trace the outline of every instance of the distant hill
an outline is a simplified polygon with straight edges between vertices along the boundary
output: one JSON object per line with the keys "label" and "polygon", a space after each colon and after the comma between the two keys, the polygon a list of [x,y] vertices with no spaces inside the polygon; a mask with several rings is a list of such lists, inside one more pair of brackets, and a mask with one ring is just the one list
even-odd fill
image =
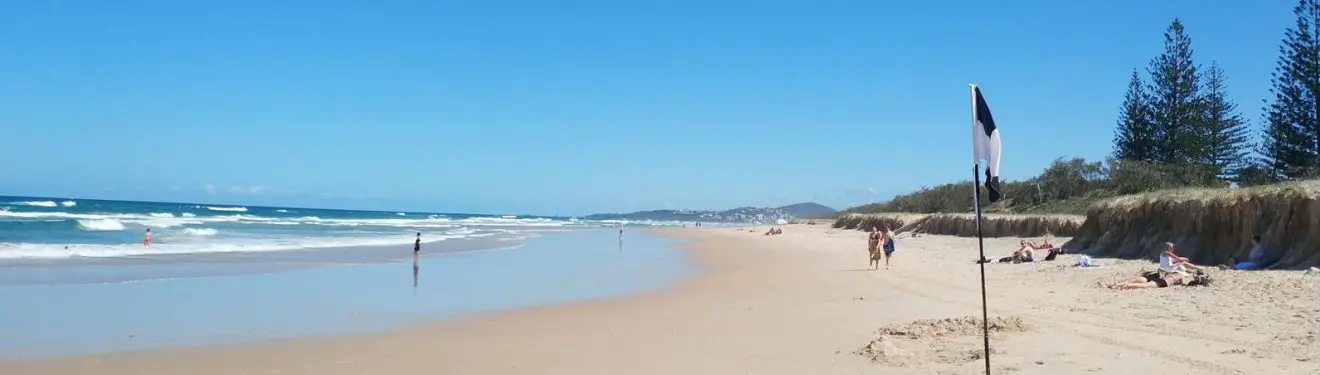
{"label": "distant hill", "polygon": [[813,202],[807,202],[778,207],[777,209],[791,215],[796,218],[812,217],[837,213],[838,210]]}
{"label": "distant hill", "polygon": [[789,220],[796,218],[822,215],[838,212],[834,209],[815,203],[800,203],[791,205],[771,208],[743,207],[720,211],[706,210],[654,210],[620,214],[615,213],[587,215],[581,219],[589,220],[673,221],[690,222],[761,223],[772,223],[780,219]]}

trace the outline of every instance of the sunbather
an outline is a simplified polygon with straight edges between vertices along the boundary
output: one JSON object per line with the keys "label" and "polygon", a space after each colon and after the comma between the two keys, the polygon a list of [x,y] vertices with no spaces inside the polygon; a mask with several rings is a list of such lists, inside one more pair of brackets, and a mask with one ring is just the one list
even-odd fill
{"label": "sunbather", "polygon": [[1027,262],[1034,262],[1034,250],[1036,250],[1036,246],[1032,243],[1024,240],[1020,242],[1021,247],[1011,255],[1012,262],[1016,263]]}
{"label": "sunbather", "polygon": [[1165,251],[1160,254],[1160,265],[1161,271],[1170,272],[1176,272],[1184,270],[1205,271],[1202,267],[1191,263],[1189,259],[1184,257],[1179,256],[1174,253],[1174,244],[1171,242],[1165,242]]}
{"label": "sunbather", "polygon": [[1137,277],[1124,279],[1105,286],[1115,289],[1132,289],[1155,288],[1164,288],[1172,286],[1207,286],[1211,281],[1209,275],[1199,271],[1194,275],[1189,275],[1182,272],[1170,272],[1148,271]]}
{"label": "sunbather", "polygon": [[1251,270],[1263,268],[1267,265],[1265,261],[1266,252],[1262,244],[1260,244],[1261,235],[1253,235],[1251,242],[1252,246],[1248,253],[1248,257],[1246,261],[1238,262],[1234,259],[1230,259],[1229,268],[1236,270]]}

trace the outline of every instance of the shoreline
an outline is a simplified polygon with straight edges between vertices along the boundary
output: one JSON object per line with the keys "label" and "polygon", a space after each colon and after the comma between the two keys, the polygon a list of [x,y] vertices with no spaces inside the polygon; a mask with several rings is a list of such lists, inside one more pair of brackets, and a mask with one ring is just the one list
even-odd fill
{"label": "shoreline", "polygon": [[136,350],[250,343],[276,339],[364,334],[472,315],[488,311],[619,295],[662,287],[686,272],[678,250],[667,247],[664,239],[634,237],[628,254],[616,257],[615,236],[611,230],[582,230],[542,236],[499,251],[478,250],[440,253],[421,257],[416,269],[408,257],[389,262],[337,265],[225,276],[188,277],[132,282],[0,286],[0,299],[26,302],[9,306],[0,318],[0,360],[56,358],[65,355],[109,355]]}
{"label": "shoreline", "polygon": [[[704,269],[660,290],[629,295],[488,312],[444,322],[423,322],[388,331],[327,337],[306,337],[239,344],[150,350],[103,355],[0,362],[0,372],[20,374],[102,373],[106,374],[359,373],[621,374],[726,373],[788,374],[925,373],[981,373],[983,364],[973,355],[980,347],[979,325],[968,331],[959,318],[981,315],[973,239],[940,236],[900,237],[894,270],[865,271],[864,232],[788,224],[782,236],[763,236],[759,230],[721,228],[649,230],[655,235],[679,238],[684,257]],[[1113,291],[1096,288],[1094,282],[1126,276],[1151,263],[1104,259],[1105,268],[1071,270],[1062,256],[1059,262],[986,266],[991,316],[1021,323],[994,335],[992,358],[996,373],[1052,374],[1065,373],[1119,374],[1164,371],[1227,374],[1265,373],[1302,374],[1314,371],[1320,358],[1313,349],[1317,333],[1296,331],[1319,322],[1320,310],[1307,303],[1320,289],[1314,279],[1297,272],[1217,272],[1220,282],[1211,288]],[[986,239],[987,257],[1014,248],[1017,239]],[[927,334],[877,339],[877,328]]]}

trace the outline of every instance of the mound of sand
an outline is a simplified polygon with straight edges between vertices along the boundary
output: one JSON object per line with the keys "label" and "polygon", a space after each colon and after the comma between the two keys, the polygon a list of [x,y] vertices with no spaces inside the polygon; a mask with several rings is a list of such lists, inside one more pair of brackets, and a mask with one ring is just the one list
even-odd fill
{"label": "mound of sand", "polygon": [[[967,237],[976,237],[976,227],[975,216],[971,214],[930,214],[884,213],[882,214],[852,214],[839,217],[834,224],[834,228],[867,230],[889,224],[898,233],[908,232],[941,235],[951,235]],[[1039,237],[1049,235],[1061,237],[1070,237],[1076,234],[1086,217],[1070,215],[1031,215],[991,214],[982,216],[982,232],[985,237]]]}
{"label": "mound of sand", "polygon": [[1085,221],[1074,237],[1064,247],[1072,251],[1102,256],[1154,259],[1163,249],[1163,242],[1173,242],[1179,254],[1191,258],[1195,264],[1225,264],[1230,257],[1245,258],[1252,234],[1260,234],[1267,253],[1267,259],[1278,261],[1271,268],[1304,268],[1320,264],[1320,179],[1282,184],[1238,189],[1182,189],[1122,197],[1097,203],[1088,211]]}
{"label": "mound of sand", "polygon": [[[938,319],[922,319],[907,324],[886,326],[877,331],[878,337],[857,350],[853,353],[869,359],[874,363],[894,367],[904,367],[927,366],[933,364],[959,365],[984,359],[984,350],[980,336],[983,332],[981,318],[969,317]],[[1031,328],[1018,317],[998,317],[990,319],[989,327],[992,341],[991,354],[1002,354],[994,348],[993,341],[1001,340],[1004,333],[1027,332]]]}

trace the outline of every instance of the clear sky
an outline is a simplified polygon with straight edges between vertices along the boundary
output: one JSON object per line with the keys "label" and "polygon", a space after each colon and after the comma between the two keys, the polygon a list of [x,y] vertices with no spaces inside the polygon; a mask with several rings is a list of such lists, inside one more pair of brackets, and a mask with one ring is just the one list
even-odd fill
{"label": "clear sky", "polygon": [[715,1],[196,1],[27,1],[6,3],[0,24],[0,194],[481,213],[578,214],[662,208],[720,208],[814,202],[840,207],[881,200],[920,187],[971,177],[969,82],[980,84],[1003,134],[1003,176],[1012,179],[1035,175],[1057,156],[1100,158],[1109,154],[1115,119],[1130,72],[1143,67],[1162,49],[1162,33],[1175,16],[1184,19],[1199,63],[1221,62],[1228,76],[1228,89],[1256,127],[1278,47],[1296,1]]}

